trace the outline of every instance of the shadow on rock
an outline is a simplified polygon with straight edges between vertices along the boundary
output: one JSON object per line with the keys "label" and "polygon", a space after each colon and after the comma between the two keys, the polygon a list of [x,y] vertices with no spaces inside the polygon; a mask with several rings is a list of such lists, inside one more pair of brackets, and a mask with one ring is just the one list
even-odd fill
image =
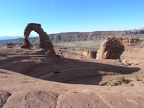
{"label": "shadow on rock", "polygon": [[109,75],[126,74],[130,74],[136,72],[137,72],[141,69],[139,68],[129,67],[123,66],[119,66],[108,64],[101,63],[97,62],[86,62],[77,60],[62,58],[55,57],[37,56],[25,56],[27,55],[20,56],[16,55],[18,56],[13,57],[15,56],[10,57],[6,60],[0,61],[0,68],[24,74],[29,76],[46,80],[51,81],[59,82],[63,83],[76,84],[80,84],[97,85],[101,82],[102,78],[102,76]]}

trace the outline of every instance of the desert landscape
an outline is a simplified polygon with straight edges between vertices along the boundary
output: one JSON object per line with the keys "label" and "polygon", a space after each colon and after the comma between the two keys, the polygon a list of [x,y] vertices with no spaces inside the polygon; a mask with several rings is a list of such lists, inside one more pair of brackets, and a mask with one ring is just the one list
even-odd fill
{"label": "desert landscape", "polygon": [[[27,25],[24,33],[25,35],[24,42],[22,43],[23,39],[1,41],[0,56],[0,108],[123,108],[121,107],[130,108],[144,108],[144,92],[143,94],[144,86],[144,41],[143,42],[144,30],[139,29],[132,31],[104,32],[82,33],[66,33],[63,35],[57,34],[48,36],[46,32],[44,32],[40,25],[31,23]],[[39,38],[28,38],[31,31],[33,30],[39,34]]]}

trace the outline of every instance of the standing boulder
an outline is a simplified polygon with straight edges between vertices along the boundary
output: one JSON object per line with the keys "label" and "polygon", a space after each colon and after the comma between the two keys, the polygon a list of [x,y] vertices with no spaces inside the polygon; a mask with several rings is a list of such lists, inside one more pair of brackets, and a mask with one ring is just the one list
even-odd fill
{"label": "standing boulder", "polygon": [[121,40],[114,37],[113,38],[109,38],[105,39],[103,43],[101,45],[99,50],[98,50],[96,59],[119,59],[120,57],[120,56],[124,50],[124,46],[121,41]]}

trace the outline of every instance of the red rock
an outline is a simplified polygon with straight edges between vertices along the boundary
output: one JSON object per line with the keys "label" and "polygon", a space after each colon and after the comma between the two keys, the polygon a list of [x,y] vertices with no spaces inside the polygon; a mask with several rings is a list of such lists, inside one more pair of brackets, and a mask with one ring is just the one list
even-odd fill
{"label": "red rock", "polygon": [[0,108],[2,108],[11,94],[8,92],[0,90]]}
{"label": "red rock", "polygon": [[31,46],[29,41],[28,38],[31,32],[32,30],[33,32],[33,30],[39,34],[40,40],[40,48],[47,49],[48,50],[47,55],[49,54],[52,55],[50,54],[55,54],[55,52],[53,48],[53,45],[49,38],[48,34],[45,32],[44,31],[41,27],[41,25],[39,24],[33,23],[29,23],[26,27],[24,31],[24,36],[25,38],[23,43],[21,47],[22,48],[30,48]]}
{"label": "red rock", "polygon": [[100,49],[98,51],[97,55],[97,59],[115,59],[120,58],[120,56],[124,50],[124,46],[120,40],[116,38],[108,38],[106,39],[105,39],[103,43],[101,45]]}

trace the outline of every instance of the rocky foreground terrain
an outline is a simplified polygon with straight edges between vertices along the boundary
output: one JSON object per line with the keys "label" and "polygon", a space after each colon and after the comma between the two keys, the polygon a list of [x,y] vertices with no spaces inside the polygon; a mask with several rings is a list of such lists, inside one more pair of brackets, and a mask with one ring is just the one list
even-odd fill
{"label": "rocky foreground terrain", "polygon": [[15,47],[11,48],[3,47],[0,48],[0,108],[124,108],[143,108],[144,106],[144,69],[144,43],[142,42],[134,46],[127,46],[122,54],[119,59],[104,59],[80,58],[74,59],[62,57],[56,55],[52,56],[47,56],[42,54],[42,50],[26,49],[17,48]]}

